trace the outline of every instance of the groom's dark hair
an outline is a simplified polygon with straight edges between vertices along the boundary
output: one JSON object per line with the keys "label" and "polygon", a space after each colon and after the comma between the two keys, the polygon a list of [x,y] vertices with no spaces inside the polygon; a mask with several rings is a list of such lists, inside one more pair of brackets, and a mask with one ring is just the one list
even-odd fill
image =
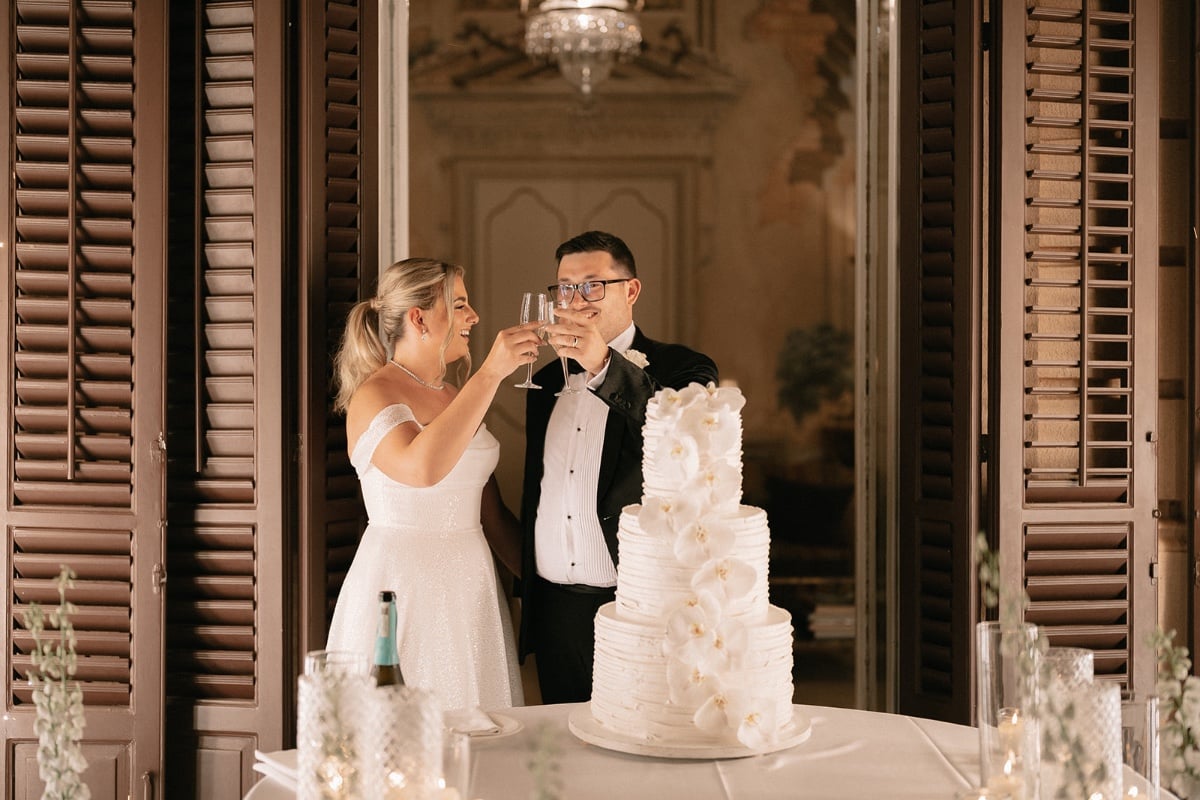
{"label": "groom's dark hair", "polygon": [[636,264],[633,255],[623,240],[616,236],[606,232],[593,230],[579,234],[560,244],[555,253],[556,262],[560,262],[565,255],[593,252],[606,252],[612,257],[615,264],[626,272],[630,278],[637,278]]}

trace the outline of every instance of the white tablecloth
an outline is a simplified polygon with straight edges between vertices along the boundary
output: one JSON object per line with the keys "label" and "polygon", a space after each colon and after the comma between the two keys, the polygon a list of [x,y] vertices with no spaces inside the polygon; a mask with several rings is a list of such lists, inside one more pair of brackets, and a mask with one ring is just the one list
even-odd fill
{"label": "white tablecloth", "polygon": [[[787,751],[747,758],[714,760],[675,760],[628,755],[581,742],[568,730],[567,717],[578,705],[552,705],[504,710],[504,714],[518,720],[524,726],[517,733],[499,738],[472,740],[472,795],[485,800],[528,800],[535,783],[528,767],[539,731],[550,729],[556,738],[562,797],[572,800],[727,800],[762,800],[803,797],[807,800],[857,800],[883,798],[890,800],[946,800],[978,780],[978,738],[975,728],[900,715],[811,706],[795,707],[812,722],[811,737]],[[271,779],[263,779],[248,793],[245,800],[293,800],[293,794]]]}

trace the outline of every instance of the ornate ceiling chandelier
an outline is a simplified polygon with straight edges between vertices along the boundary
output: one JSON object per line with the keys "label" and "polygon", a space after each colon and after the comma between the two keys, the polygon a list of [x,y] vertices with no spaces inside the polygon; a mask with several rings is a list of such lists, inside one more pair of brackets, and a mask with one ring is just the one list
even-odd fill
{"label": "ornate ceiling chandelier", "polygon": [[642,38],[636,13],[642,9],[644,0],[631,3],[626,0],[543,0],[534,13],[528,13],[529,0],[521,0],[521,11],[528,17],[525,38],[525,51],[531,56],[557,62],[563,76],[586,95],[590,95],[594,85],[608,77],[616,60],[629,58],[639,52]]}

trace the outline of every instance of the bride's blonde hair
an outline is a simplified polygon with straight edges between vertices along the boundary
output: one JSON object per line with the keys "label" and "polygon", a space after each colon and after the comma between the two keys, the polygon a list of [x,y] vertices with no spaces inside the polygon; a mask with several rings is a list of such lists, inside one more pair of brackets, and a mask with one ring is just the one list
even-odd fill
{"label": "bride's blonde hair", "polygon": [[[385,364],[392,355],[395,343],[407,335],[420,335],[407,330],[406,313],[414,307],[431,311],[441,297],[448,316],[453,314],[455,278],[464,276],[464,269],[460,266],[433,259],[409,258],[393,264],[380,276],[375,296],[357,303],[350,309],[340,348],[335,358],[335,374],[337,390],[334,406],[336,411],[344,412],[353,394],[370,375]],[[456,333],[450,324],[439,351],[439,381],[444,380],[446,371],[445,352]],[[470,373],[469,354],[460,374]]]}

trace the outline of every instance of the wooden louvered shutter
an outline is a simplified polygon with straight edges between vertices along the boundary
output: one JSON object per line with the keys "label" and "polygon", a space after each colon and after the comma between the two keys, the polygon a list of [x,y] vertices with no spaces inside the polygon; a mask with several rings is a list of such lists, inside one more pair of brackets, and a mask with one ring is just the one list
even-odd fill
{"label": "wooden louvered shutter", "polygon": [[377,209],[375,122],[377,86],[376,2],[311,2],[311,16],[302,26],[307,35],[302,90],[308,97],[304,151],[308,185],[301,195],[308,227],[301,234],[305,277],[301,284],[305,348],[301,380],[303,448],[301,465],[302,497],[301,540],[304,610],[303,650],[324,647],[328,621],[364,525],[357,479],[346,451],[344,419],[332,411],[333,388],[332,363],[350,306],[373,289],[377,271],[376,224]]}
{"label": "wooden louvered shutter", "polygon": [[66,563],[79,577],[68,598],[77,604],[78,668],[86,707],[85,754],[91,766],[85,776],[95,798],[120,798],[157,790],[161,773],[162,611],[160,588],[163,507],[162,276],[166,254],[163,221],[165,68],[160,51],[166,24],[159,4],[117,0],[84,4],[17,0],[0,11],[6,41],[13,43],[0,70],[14,90],[0,117],[13,185],[0,199],[4,264],[10,281],[0,300],[11,346],[0,350],[3,460],[9,635],[5,650],[6,702],[2,764],[8,797],[38,795],[34,714],[26,677],[32,640],[20,621],[30,602],[57,603],[53,578]]}
{"label": "wooden louvered shutter", "polygon": [[1135,662],[1134,654],[1157,618],[1149,565],[1155,549],[1155,484],[1157,221],[1157,3],[1138,0],[1081,0],[1049,2],[1008,5],[1000,22],[998,291],[1000,323],[996,402],[1001,568],[1008,585],[1021,580],[1032,601],[1027,617],[1048,633],[1051,643],[1095,649],[1096,672],[1144,690],[1153,688],[1153,656]]}
{"label": "wooden louvered shutter", "polygon": [[900,153],[918,153],[920,157],[901,161],[900,218],[900,376],[898,518],[898,548],[900,592],[897,706],[905,713],[967,722],[970,706],[970,666],[974,597],[971,563],[978,502],[979,261],[980,175],[978,97],[981,50],[975,2],[928,1],[898,6],[902,26],[901,121]]}
{"label": "wooden louvered shutter", "polygon": [[284,607],[289,582],[283,534],[291,517],[285,500],[294,467],[285,446],[291,405],[284,389],[285,351],[292,337],[283,329],[286,188],[283,175],[292,133],[284,118],[287,75],[284,56],[288,25],[283,1],[196,3],[173,3],[171,69],[172,264],[169,280],[168,380],[171,424],[168,440],[168,716],[191,723],[168,738],[169,796],[239,799],[254,780],[253,751],[283,747],[292,694],[285,642]]}

